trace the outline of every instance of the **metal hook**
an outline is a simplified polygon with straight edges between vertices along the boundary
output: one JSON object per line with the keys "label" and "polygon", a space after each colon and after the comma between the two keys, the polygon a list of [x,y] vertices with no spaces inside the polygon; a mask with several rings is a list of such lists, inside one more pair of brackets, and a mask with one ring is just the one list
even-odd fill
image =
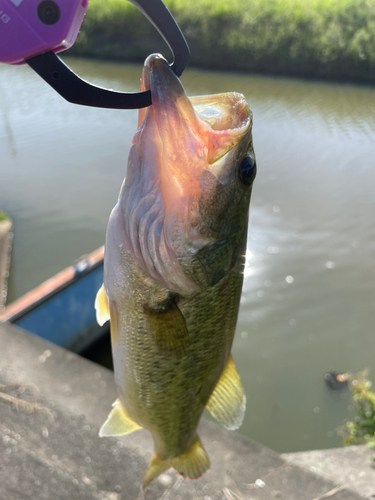
{"label": "metal hook", "polygon": [[[96,86],[82,79],[76,74],[51,50],[43,54],[27,59],[26,63],[57,92],[69,102],[77,104],[95,107],[118,109],[137,109],[151,106],[151,92],[125,93],[113,91]],[[170,12],[161,0],[128,0],[144,14],[160,33],[172,51],[174,60],[171,66],[176,75],[180,77],[190,60],[190,51],[186,41],[179,27]]]}

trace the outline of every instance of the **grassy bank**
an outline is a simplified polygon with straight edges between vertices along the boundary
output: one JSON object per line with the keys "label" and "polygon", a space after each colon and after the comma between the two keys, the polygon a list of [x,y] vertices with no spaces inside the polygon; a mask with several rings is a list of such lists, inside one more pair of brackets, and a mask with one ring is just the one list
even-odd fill
{"label": "grassy bank", "polygon": [[0,222],[5,221],[9,220],[8,219],[8,217],[6,213],[0,210]]}
{"label": "grassy bank", "polygon": [[[375,0],[165,0],[187,38],[192,54],[192,65],[205,68],[256,72],[272,74],[368,82],[375,82]],[[127,0],[91,0],[86,18],[76,44],[72,50],[75,54],[116,60],[141,61],[151,52],[161,51],[168,54],[158,33]]]}
{"label": "grassy bank", "polygon": [[[350,445],[366,444],[375,450],[375,393],[373,392],[372,383],[367,379],[368,371],[364,371],[356,375],[350,386],[355,412],[355,417],[353,421],[347,421],[346,424],[339,429],[339,433],[344,437],[343,444]],[[375,462],[375,455],[372,460]]]}

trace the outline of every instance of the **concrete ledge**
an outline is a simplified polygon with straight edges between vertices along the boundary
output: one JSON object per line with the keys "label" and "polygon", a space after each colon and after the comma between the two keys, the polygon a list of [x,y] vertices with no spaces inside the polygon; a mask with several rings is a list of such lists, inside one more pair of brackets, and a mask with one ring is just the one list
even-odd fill
{"label": "concrete ledge", "polygon": [[311,451],[286,454],[281,455],[289,464],[295,464],[323,477],[348,487],[367,498],[375,499],[375,470],[372,466],[372,458],[375,452],[365,446],[350,446],[350,447],[322,450],[315,450]]}
{"label": "concrete ledge", "polygon": [[7,274],[9,270],[10,258],[12,230],[12,223],[10,220],[0,221],[0,314],[5,304],[7,292]]}
{"label": "concrete ledge", "polygon": [[140,431],[126,437],[101,439],[97,436],[99,428],[109,412],[112,403],[117,396],[112,372],[62,349],[47,343],[14,327],[2,324],[0,328],[0,381],[2,393],[36,405],[33,412],[21,402],[16,405],[0,397],[0,498],[13,500],[35,498],[39,500],[61,499],[120,500],[144,499],[203,500],[271,500],[275,499],[296,500],[316,500],[326,498],[333,500],[358,500],[365,497],[346,487],[335,491],[337,483],[290,463],[278,454],[238,434],[228,432],[212,422],[202,421],[199,432],[211,460],[212,470],[195,482],[184,481],[171,472],[163,475],[144,492],[139,490],[152,450],[152,439],[147,431]]}

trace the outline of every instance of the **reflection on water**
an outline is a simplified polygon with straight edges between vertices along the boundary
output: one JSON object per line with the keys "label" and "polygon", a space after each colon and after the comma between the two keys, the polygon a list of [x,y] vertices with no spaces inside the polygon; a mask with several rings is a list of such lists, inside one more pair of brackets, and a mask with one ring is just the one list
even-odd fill
{"label": "reflection on water", "polygon": [[[370,378],[375,378],[375,223],[375,89],[370,88],[195,71],[186,71],[183,81],[189,93],[196,95],[233,90],[244,93],[254,113],[254,141],[259,169],[252,199],[243,297],[233,353],[248,396],[248,410],[241,432],[279,451],[329,447],[341,444],[334,430],[348,414],[349,400],[346,393],[332,393],[324,386],[323,375],[330,370],[357,372],[365,367],[370,368]],[[80,255],[103,244],[108,215],[116,200],[125,172],[127,155],[136,125],[136,112],[85,108],[67,104],[26,67],[15,68],[0,66],[0,207],[9,212],[15,223],[14,254],[9,298],[17,297],[69,264]],[[132,91],[137,90],[141,67],[74,60],[70,64],[82,77],[106,87]]]}

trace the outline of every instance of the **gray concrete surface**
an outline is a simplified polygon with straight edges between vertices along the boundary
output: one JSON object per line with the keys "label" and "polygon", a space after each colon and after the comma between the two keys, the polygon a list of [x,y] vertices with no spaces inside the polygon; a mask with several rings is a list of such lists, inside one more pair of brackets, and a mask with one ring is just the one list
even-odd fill
{"label": "gray concrete surface", "polygon": [[7,292],[7,275],[9,268],[10,258],[11,240],[12,234],[11,230],[12,228],[12,224],[10,220],[0,221],[0,313],[5,305],[6,296]]}
{"label": "gray concrete surface", "polygon": [[290,464],[295,464],[323,477],[348,487],[367,498],[375,498],[375,464],[372,459],[375,454],[374,451],[365,446],[352,446],[348,447],[324,450],[315,450],[311,451],[286,454],[280,456]]}
{"label": "gray concrete surface", "polygon": [[152,451],[152,440],[148,432],[143,430],[121,438],[98,438],[98,430],[110,410],[111,404],[117,396],[111,372],[74,354],[47,343],[12,326],[0,324],[0,482],[0,500],[20,500],[34,498],[40,500],[84,499],[97,500],[220,500],[271,500],[275,499],[296,500],[357,500],[365,498],[362,494],[296,465],[270,450],[238,434],[228,432],[212,422],[202,421],[199,433],[211,460],[211,470],[197,481],[184,481],[172,472],[165,473],[144,492],[139,489]]}

